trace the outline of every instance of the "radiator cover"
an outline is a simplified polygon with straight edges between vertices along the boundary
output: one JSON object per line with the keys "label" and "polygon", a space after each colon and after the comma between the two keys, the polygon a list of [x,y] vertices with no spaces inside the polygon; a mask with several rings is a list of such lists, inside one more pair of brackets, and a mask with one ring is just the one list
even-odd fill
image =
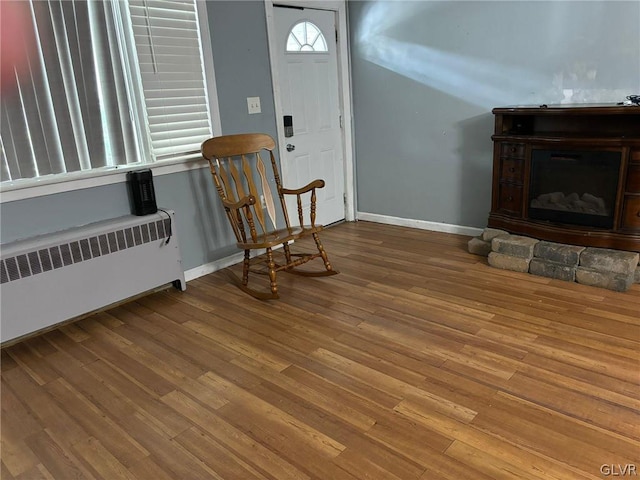
{"label": "radiator cover", "polygon": [[49,234],[0,245],[0,339],[2,343],[36,332],[169,283],[182,290],[186,288],[175,224],[175,213],[168,210],[145,216],[129,215]]}

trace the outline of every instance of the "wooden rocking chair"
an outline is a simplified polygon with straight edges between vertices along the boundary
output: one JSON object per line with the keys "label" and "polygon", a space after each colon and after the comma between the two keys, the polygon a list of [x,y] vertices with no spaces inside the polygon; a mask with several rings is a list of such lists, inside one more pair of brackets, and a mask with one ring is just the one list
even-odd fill
{"label": "wooden rocking chair", "polygon": [[[240,289],[258,299],[278,298],[277,272],[281,271],[307,276],[326,276],[338,273],[330,263],[318,235],[324,227],[315,224],[316,210],[316,190],[325,186],[324,180],[315,180],[302,188],[285,190],[282,186],[273,152],[276,142],[267,134],[238,134],[211,138],[203,143],[201,148],[204,158],[208,160],[215,185],[237,240],[237,246],[244,251],[242,280],[229,270],[230,277]],[[307,236],[313,236],[317,252],[292,254],[289,243]],[[249,273],[269,274],[270,291],[259,291],[249,287]],[[292,226],[287,213],[285,195],[296,195],[297,201],[299,226]],[[275,200],[270,188],[264,163],[261,156],[262,151],[269,152],[278,201]],[[300,271],[297,267],[319,257],[324,263],[324,271]],[[310,224],[304,224],[302,194],[310,194]],[[283,246],[284,264],[275,262],[273,247]],[[265,250],[267,254],[251,257],[251,252]],[[280,204],[280,212],[276,212],[276,203]],[[278,228],[278,222],[283,223],[285,228]],[[262,269],[256,268],[260,264],[264,265]]]}

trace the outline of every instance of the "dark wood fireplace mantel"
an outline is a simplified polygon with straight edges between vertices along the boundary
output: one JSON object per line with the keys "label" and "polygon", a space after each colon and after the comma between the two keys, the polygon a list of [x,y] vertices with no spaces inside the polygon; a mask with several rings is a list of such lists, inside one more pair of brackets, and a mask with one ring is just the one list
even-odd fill
{"label": "dark wood fireplace mantel", "polygon": [[[578,105],[520,106],[492,109],[495,116],[492,198],[492,204],[488,225],[514,233],[555,242],[640,252],[640,106],[621,106],[594,104]],[[610,204],[611,226],[606,228],[530,218],[530,194],[532,179],[532,158],[535,152],[540,150],[562,152],[618,152],[620,157],[617,188]]]}

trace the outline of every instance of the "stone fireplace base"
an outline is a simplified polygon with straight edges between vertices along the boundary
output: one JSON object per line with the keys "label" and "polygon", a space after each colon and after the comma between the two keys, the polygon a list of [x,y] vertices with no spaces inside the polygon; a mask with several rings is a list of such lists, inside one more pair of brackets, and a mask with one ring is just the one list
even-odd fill
{"label": "stone fireplace base", "polygon": [[622,292],[628,290],[633,283],[640,283],[640,254],[633,252],[599,248],[576,246],[537,240],[533,238],[510,234],[502,230],[486,228],[481,236],[471,239],[468,244],[469,253],[487,256],[489,264],[493,267],[532,274],[599,287]]}

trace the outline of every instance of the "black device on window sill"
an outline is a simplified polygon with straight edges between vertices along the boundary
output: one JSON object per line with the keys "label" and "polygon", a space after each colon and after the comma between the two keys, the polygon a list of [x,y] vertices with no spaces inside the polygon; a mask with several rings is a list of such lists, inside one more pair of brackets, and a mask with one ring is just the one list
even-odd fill
{"label": "black device on window sill", "polygon": [[130,197],[132,213],[138,216],[146,215],[156,213],[157,209],[152,173],[150,169],[132,171],[127,173],[127,181]]}

